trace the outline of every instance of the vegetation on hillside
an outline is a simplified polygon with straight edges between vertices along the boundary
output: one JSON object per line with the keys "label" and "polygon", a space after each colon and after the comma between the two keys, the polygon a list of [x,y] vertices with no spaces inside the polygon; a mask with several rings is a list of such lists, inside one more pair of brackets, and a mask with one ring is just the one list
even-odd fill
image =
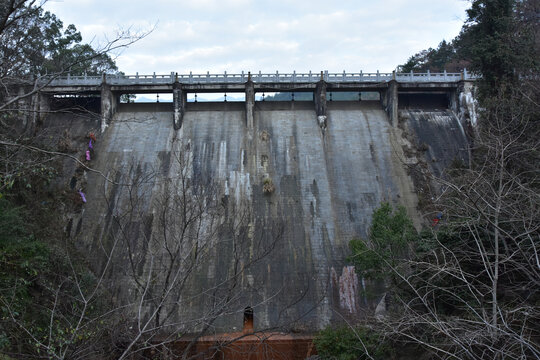
{"label": "vegetation on hillside", "polygon": [[[139,38],[123,32],[112,42],[98,49],[82,42],[81,35],[73,24],[66,27],[55,15],[43,10],[41,1],[12,0],[0,2],[0,106],[0,358],[67,358],[94,357],[111,351],[110,341],[102,340],[106,333],[110,335],[109,318],[99,316],[103,310],[101,306],[108,298],[106,292],[95,287],[96,279],[79,255],[65,231],[65,213],[73,210],[78,202],[57,183],[64,159],[76,160],[71,154],[68,137],[65,144],[57,143],[41,126],[40,117],[35,113],[30,100],[44,83],[38,81],[40,75],[93,74],[116,72],[117,68],[108,51],[125,46]],[[86,296],[88,289],[97,290],[90,296]]]}
{"label": "vegetation on hillside", "polygon": [[[480,112],[480,120],[470,140],[472,159],[470,165],[452,169],[446,179],[433,179],[440,183],[443,192],[435,205],[443,215],[408,243],[408,257],[389,258],[388,244],[400,245],[400,237],[378,226],[380,213],[387,203],[375,212],[368,240],[351,240],[352,258],[361,276],[367,279],[375,273],[395,281],[387,282],[386,312],[375,317],[370,326],[379,333],[381,339],[393,339],[387,346],[421,348],[422,352],[439,359],[540,359],[540,297],[537,290],[540,285],[540,264],[538,256],[540,245],[540,227],[537,217],[540,206],[540,118],[540,91],[538,87],[540,52],[538,16],[540,12],[537,1],[493,0],[473,0],[468,11],[468,19],[458,37],[450,43],[443,42],[436,50],[430,49],[414,56],[402,66],[403,70],[441,70],[461,61],[482,77],[476,83]],[[386,229],[402,222],[386,217]],[[333,356],[343,353],[336,344]],[[357,341],[365,340],[359,335]]]}
{"label": "vegetation on hillside", "polygon": [[465,67],[472,71],[482,74],[484,83],[490,87],[496,86],[496,82],[504,82],[520,73],[537,71],[538,63],[538,3],[533,0],[516,1],[498,0],[489,1],[471,1],[471,7],[467,11],[468,17],[459,35],[451,41],[442,40],[436,49],[430,48],[422,51],[410,57],[406,63],[398,66],[398,71],[406,72],[413,71],[424,72],[428,70],[435,72],[441,72],[445,70],[452,72],[462,71]]}
{"label": "vegetation on hillside", "polygon": [[410,57],[406,63],[398,66],[397,69],[398,72],[427,72],[428,70],[431,72],[441,72],[445,71],[452,72],[459,72],[470,66],[470,62],[463,58],[461,55],[459,38],[458,38],[450,42],[443,40],[436,49],[430,48],[422,51]]}
{"label": "vegetation on hillside", "polygon": [[68,72],[74,75],[81,75],[85,73],[92,75],[97,75],[104,72],[109,73],[117,71],[117,66],[108,53],[98,49],[94,49],[91,45],[82,43],[82,36],[72,23],[65,28],[63,23],[53,14],[36,5],[36,1],[19,1],[3,1],[0,7],[0,51],[3,60],[0,65],[0,77],[4,79],[9,76],[19,76]]}
{"label": "vegetation on hillside", "polygon": [[[167,160],[173,169],[165,179],[163,169],[143,168],[135,161],[110,170],[110,178],[91,168],[92,162],[83,153],[94,149],[97,122],[85,120],[96,116],[83,109],[62,109],[60,117],[71,118],[76,125],[58,135],[46,126],[46,113],[35,111],[34,106],[40,101],[39,92],[49,78],[68,74],[113,72],[117,69],[110,56],[110,51],[130,44],[145,35],[123,32],[99,49],[81,43],[81,36],[73,25],[65,27],[55,16],[42,10],[41,2],[30,0],[0,1],[0,51],[3,61],[0,67],[0,196],[0,358],[95,359],[118,359],[173,356],[186,358],[195,357],[197,338],[213,331],[222,318],[245,310],[245,304],[238,304],[244,292],[243,282],[252,267],[267,257],[281,239],[284,226],[271,219],[258,219],[256,228],[251,204],[228,201],[211,178],[205,174],[192,175],[193,165],[189,147],[176,142]],[[80,241],[88,220],[86,198],[80,187],[87,182],[85,173],[96,172],[95,187],[105,182],[102,200],[111,209],[99,240]],[[231,265],[205,282],[200,282],[201,271],[214,261],[216,252]],[[204,312],[186,311],[182,304],[185,298]],[[158,187],[163,191],[150,197],[148,191]],[[84,145],[83,151],[77,154],[77,141]],[[123,201],[117,201],[116,194],[122,194]]]}

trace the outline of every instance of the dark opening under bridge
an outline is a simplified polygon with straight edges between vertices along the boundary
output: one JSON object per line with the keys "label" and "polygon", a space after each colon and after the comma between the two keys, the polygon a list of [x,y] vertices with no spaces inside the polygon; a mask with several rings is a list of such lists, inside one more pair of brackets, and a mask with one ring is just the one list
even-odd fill
{"label": "dark opening under bridge", "polygon": [[150,93],[172,93],[174,113],[173,123],[176,130],[181,127],[184,114],[188,107],[187,93],[214,93],[218,92],[245,93],[246,115],[246,125],[251,128],[253,121],[253,108],[256,92],[312,92],[317,116],[322,123],[326,120],[326,91],[379,92],[381,103],[393,124],[397,123],[398,98],[400,94],[441,94],[446,96],[448,106],[455,109],[457,105],[459,93],[463,91],[464,82],[474,81],[475,77],[465,70],[460,73],[395,73],[362,73],[330,73],[326,71],[318,73],[278,73],[266,74],[262,73],[218,74],[184,74],[172,73],[165,75],[117,75],[87,76],[41,77],[42,87],[41,94],[46,96],[55,95],[100,95],[102,130],[109,124],[115,112],[121,94]]}

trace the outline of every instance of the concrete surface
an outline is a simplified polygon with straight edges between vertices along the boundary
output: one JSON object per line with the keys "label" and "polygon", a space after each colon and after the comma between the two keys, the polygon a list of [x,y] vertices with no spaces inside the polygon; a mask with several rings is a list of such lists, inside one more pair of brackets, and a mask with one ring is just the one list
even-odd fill
{"label": "concrete surface", "polygon": [[[401,131],[392,125],[379,102],[328,102],[326,130],[321,128],[312,102],[255,102],[253,106],[253,129],[246,127],[246,108],[244,103],[187,103],[180,130],[173,127],[174,112],[171,104],[122,104],[95,145],[95,155],[90,165],[104,174],[85,173],[85,190],[88,201],[73,219],[71,234],[97,271],[106,265],[107,254],[115,246],[110,281],[118,304],[127,304],[139,298],[132,278],[135,272],[140,279],[152,278],[152,285],[157,291],[166,280],[167,254],[155,244],[162,237],[163,229],[158,220],[162,199],[175,198],[181,185],[176,178],[184,170],[190,184],[216,184],[215,192],[206,201],[223,204],[216,219],[201,221],[201,232],[217,229],[213,236],[201,236],[205,243],[205,255],[184,284],[171,290],[174,300],[164,307],[171,312],[171,320],[181,321],[189,331],[204,326],[196,320],[217,310],[221,300],[228,299],[227,309],[212,324],[213,331],[234,332],[242,328],[242,312],[247,305],[254,309],[255,329],[278,328],[302,332],[318,330],[330,323],[346,318],[361,317],[364,311],[374,311],[375,304],[359,296],[364,283],[347,264],[348,241],[356,237],[366,237],[373,211],[383,200],[404,204],[411,216],[416,217],[416,198],[411,180],[406,173],[400,141]],[[428,141],[433,157],[442,160],[433,169],[440,172],[449,161],[447,154],[459,153],[466,140],[451,112],[409,111],[408,124],[423,141]],[[238,264],[245,267],[232,291],[225,292],[221,287]],[[264,179],[270,179],[274,187],[273,193],[263,193]],[[261,249],[269,251],[261,260],[250,264]],[[242,223],[239,208],[248,210],[246,223]],[[278,240],[269,250],[263,248],[274,238]],[[136,215],[127,215],[126,209],[136,209]],[[170,233],[173,237],[178,225],[172,224]],[[143,308],[149,312],[153,306],[149,301]],[[180,166],[176,160],[181,153],[184,161]],[[234,234],[223,229],[237,226]],[[139,187],[128,186],[135,181],[142,183]],[[190,192],[206,192],[194,186]],[[194,248],[182,249],[182,254],[188,254]],[[246,248],[235,252],[242,243]],[[125,239],[115,244],[114,239]]]}

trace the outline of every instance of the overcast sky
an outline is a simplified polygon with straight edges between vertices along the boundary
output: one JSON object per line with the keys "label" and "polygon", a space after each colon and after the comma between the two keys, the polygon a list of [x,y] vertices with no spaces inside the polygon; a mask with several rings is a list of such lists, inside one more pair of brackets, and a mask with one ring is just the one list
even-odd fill
{"label": "overcast sky", "polygon": [[466,0],[325,0],[83,0],[50,0],[44,7],[54,13],[67,25],[73,23],[81,32],[85,42],[102,42],[105,37],[112,38],[118,29],[148,30],[156,26],[152,33],[120,54],[116,60],[120,70],[128,74],[152,74],[167,74],[171,72],[188,73],[224,72],[237,73],[242,71],[263,72],[301,72],[327,70],[331,72],[360,72],[391,71],[415,53],[429,47],[436,47],[442,39],[450,40],[457,35],[466,17],[465,11],[469,4]]}

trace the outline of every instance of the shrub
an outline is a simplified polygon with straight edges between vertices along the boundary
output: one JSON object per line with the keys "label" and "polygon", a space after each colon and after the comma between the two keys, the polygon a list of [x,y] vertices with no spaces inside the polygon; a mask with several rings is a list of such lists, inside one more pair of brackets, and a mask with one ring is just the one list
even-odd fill
{"label": "shrub", "polygon": [[356,270],[363,276],[367,278],[381,278],[387,275],[386,268],[390,265],[394,266],[402,259],[407,256],[409,245],[417,239],[416,231],[411,220],[407,215],[404,206],[398,206],[395,210],[389,203],[385,202],[374,211],[371,225],[369,231],[369,235],[367,240],[361,239],[352,239],[349,244],[352,254],[349,259],[355,266]]}
{"label": "shrub", "polygon": [[342,327],[338,328],[327,328],[318,333],[314,340],[317,351],[321,359],[351,360],[378,359],[387,359],[391,357],[391,353],[390,346],[384,342],[382,337],[375,330],[364,327],[350,328],[352,327]]}
{"label": "shrub", "polygon": [[275,191],[275,187],[273,183],[271,178],[265,178],[263,181],[263,193],[268,195],[274,192]]}

